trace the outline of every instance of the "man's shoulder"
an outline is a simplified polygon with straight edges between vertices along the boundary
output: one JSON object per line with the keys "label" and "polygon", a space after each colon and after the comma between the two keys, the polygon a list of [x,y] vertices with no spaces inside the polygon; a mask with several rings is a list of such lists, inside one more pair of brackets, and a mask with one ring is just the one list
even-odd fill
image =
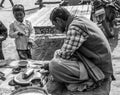
{"label": "man's shoulder", "polygon": [[77,15],[75,18],[74,16],[73,22],[72,20],[71,24],[76,24],[77,26],[77,24],[81,25],[85,23],[83,21],[84,17],[83,16],[79,16],[79,18]]}
{"label": "man's shoulder", "polygon": [[85,25],[84,22],[81,21],[77,19],[75,19],[70,23],[69,28],[78,28],[76,29],[80,28],[79,29]]}

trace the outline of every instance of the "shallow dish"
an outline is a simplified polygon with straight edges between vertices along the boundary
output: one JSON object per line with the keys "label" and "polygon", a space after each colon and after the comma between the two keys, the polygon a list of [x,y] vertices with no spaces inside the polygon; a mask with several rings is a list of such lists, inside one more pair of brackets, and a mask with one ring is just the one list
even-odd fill
{"label": "shallow dish", "polygon": [[22,85],[29,85],[31,81],[31,78],[34,76],[32,75],[28,78],[27,79],[23,79],[23,72],[22,72],[20,73],[16,76],[15,75],[14,80],[17,84]]}
{"label": "shallow dish", "polygon": [[18,62],[19,67],[27,67],[28,63],[28,61],[27,60],[23,60]]}

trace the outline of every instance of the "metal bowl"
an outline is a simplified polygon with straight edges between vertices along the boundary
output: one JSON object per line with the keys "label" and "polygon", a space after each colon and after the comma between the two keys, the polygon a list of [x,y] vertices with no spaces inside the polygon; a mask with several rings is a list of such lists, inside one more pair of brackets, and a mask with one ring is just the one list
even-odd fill
{"label": "metal bowl", "polygon": [[26,60],[22,60],[18,62],[19,67],[27,67],[28,63],[28,61]]}

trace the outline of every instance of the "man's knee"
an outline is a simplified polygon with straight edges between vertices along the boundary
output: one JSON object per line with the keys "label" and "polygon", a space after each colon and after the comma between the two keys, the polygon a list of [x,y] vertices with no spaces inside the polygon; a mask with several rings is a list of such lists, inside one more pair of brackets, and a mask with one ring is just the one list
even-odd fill
{"label": "man's knee", "polygon": [[58,61],[54,59],[52,60],[51,61],[49,65],[49,68],[50,72],[51,72],[59,67]]}

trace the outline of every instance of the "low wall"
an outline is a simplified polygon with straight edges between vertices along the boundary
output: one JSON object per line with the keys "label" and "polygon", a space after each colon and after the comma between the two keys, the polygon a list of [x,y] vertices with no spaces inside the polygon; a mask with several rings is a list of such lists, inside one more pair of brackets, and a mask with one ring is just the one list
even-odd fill
{"label": "low wall", "polygon": [[64,40],[64,36],[45,36],[47,37],[43,36],[42,37],[38,36],[35,41],[35,45],[36,44],[32,51],[32,56],[34,60],[51,60],[53,58],[55,50],[60,49],[62,45]]}

